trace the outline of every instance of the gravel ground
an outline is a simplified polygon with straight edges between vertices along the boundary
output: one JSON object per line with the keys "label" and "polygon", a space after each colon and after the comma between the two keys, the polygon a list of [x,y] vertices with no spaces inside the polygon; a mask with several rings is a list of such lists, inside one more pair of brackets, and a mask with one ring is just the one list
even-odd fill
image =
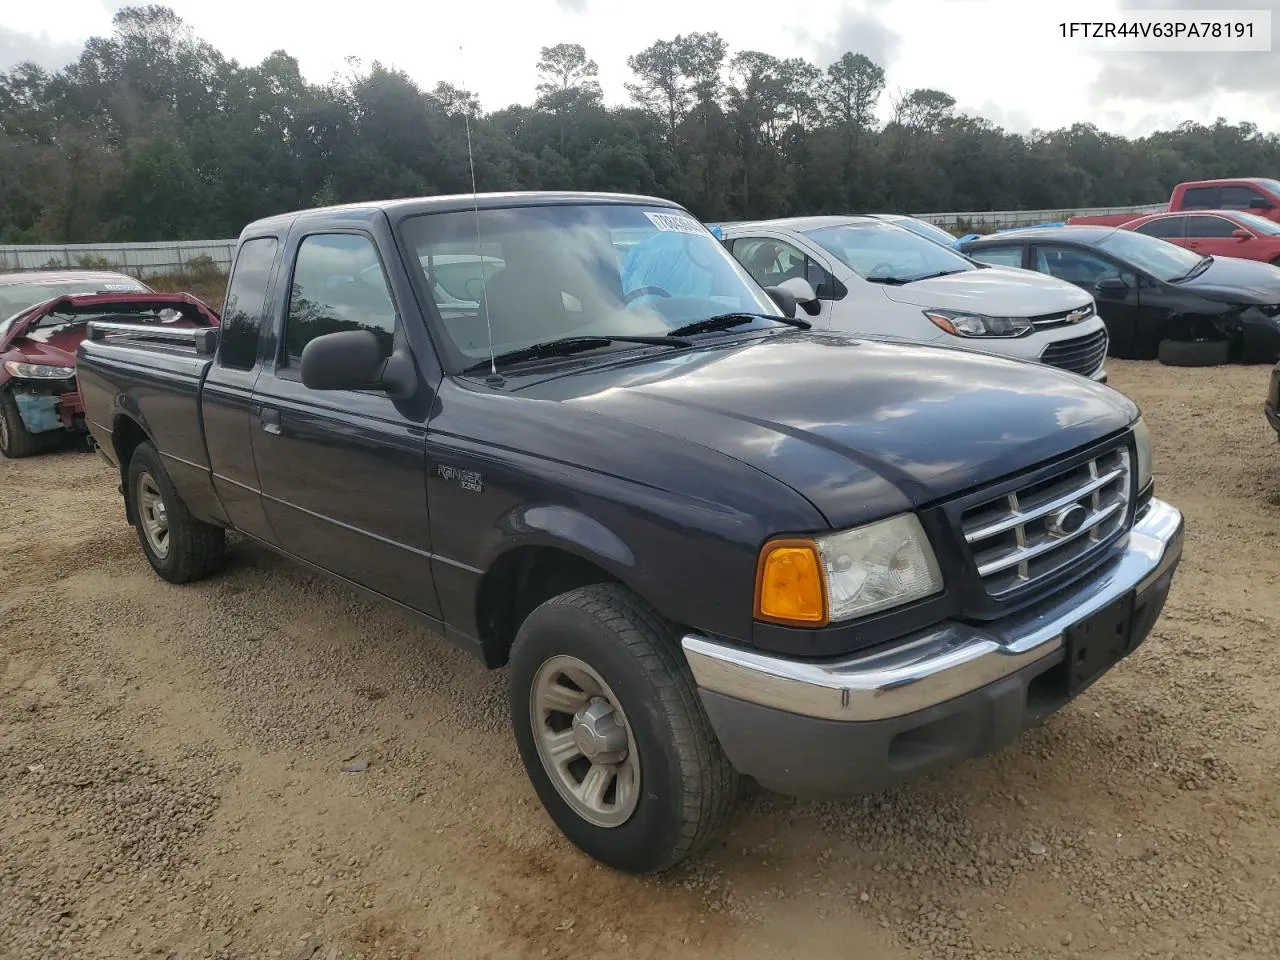
{"label": "gravel ground", "polygon": [[1077,701],[1003,752],[882,797],[815,805],[752,791],[724,844],[705,860],[654,881],[617,875],[581,857],[550,825],[519,766],[505,717],[504,675],[487,672],[411,621],[258,550],[236,543],[228,571],[198,585],[175,588],[152,576],[122,515],[111,472],[98,458],[70,452],[0,466],[0,957],[438,958],[443,957],[567,957],[611,949],[632,957],[979,958],[1275,957],[1280,939],[1280,716],[1276,534],[1280,529],[1280,450],[1259,411],[1268,373],[1261,367],[1185,370],[1115,362],[1112,382],[1143,405],[1155,443],[1158,492],[1184,509],[1190,527],[1185,559],[1164,616],[1147,644]]}

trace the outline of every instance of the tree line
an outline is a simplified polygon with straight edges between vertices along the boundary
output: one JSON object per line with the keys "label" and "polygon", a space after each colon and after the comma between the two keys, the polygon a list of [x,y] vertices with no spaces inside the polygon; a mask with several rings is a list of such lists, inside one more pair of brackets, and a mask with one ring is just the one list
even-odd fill
{"label": "tree line", "polygon": [[[91,38],[77,60],[55,73],[25,62],[0,75],[0,243],[143,241],[235,236],[251,219],[317,204],[470,191],[469,132],[479,190],[576,189],[642,193],[677,199],[706,221],[823,213],[1070,208],[1161,202],[1181,179],[1274,174],[1280,169],[1280,138],[1248,123],[1187,124],[1132,140],[1086,124],[1022,135],[957,111],[954,97],[934,89],[887,90],[883,67],[852,50],[825,66],[757,51],[732,52],[716,32],[684,34],[654,43],[629,58],[628,106],[604,103],[596,64],[581,45],[564,43],[540,49],[536,101],[485,111],[474,93],[444,82],[425,90],[395,67],[349,61],[347,72],[323,84],[306,81],[292,56],[279,50],[255,66],[243,66],[199,39],[170,8],[152,5],[119,9],[110,36]],[[890,119],[879,123],[878,108],[887,96]]]}

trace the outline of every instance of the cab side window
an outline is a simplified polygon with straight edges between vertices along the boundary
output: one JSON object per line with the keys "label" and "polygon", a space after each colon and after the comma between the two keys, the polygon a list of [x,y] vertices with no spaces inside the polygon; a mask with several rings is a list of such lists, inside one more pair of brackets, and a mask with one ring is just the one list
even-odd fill
{"label": "cab side window", "polygon": [[1245,210],[1255,206],[1265,208],[1267,201],[1266,197],[1260,192],[1248,186],[1236,185],[1221,187],[1221,208],[1232,210]]}
{"label": "cab side window", "polygon": [[732,248],[733,254],[756,281],[765,287],[775,286],[792,278],[804,278],[809,282],[820,299],[834,300],[842,298],[848,291],[819,263],[791,244],[771,238],[741,238],[734,241]]}
{"label": "cab side window", "polygon": [[1087,251],[1075,248],[1047,246],[1036,248],[1035,263],[1038,272],[1045,273],[1082,287],[1091,287],[1104,278],[1121,276],[1121,270],[1110,261]]}
{"label": "cab side window", "polygon": [[297,371],[305,345],[318,336],[348,330],[370,330],[377,337],[384,356],[391,356],[397,315],[376,248],[370,238],[357,234],[315,234],[303,239],[296,256],[285,333],[283,368]]}
{"label": "cab side window", "polygon": [[264,311],[268,284],[278,244],[276,237],[262,237],[245,241],[238,252],[221,317],[221,324],[218,362],[221,367],[246,371],[255,367],[258,351],[261,319]]}
{"label": "cab side window", "polygon": [[1182,209],[1214,209],[1220,207],[1220,187],[1195,187],[1187,189],[1183,194]]}

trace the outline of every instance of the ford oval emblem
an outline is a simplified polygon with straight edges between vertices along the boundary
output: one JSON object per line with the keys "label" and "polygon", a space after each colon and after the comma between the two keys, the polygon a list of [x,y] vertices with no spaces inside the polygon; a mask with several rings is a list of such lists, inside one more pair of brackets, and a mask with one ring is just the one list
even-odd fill
{"label": "ford oval emblem", "polygon": [[1079,532],[1083,526],[1088,516],[1088,512],[1085,507],[1077,503],[1063,508],[1051,516],[1047,523],[1047,528],[1050,535],[1058,538],[1069,537]]}

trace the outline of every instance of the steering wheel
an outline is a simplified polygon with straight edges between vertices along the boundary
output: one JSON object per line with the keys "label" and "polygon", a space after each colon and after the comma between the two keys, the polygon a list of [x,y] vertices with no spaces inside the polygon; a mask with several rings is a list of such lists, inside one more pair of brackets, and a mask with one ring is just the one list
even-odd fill
{"label": "steering wheel", "polygon": [[873,267],[869,272],[868,276],[884,276],[892,274],[893,270],[893,265],[887,262],[880,262]]}
{"label": "steering wheel", "polygon": [[629,304],[641,296],[654,295],[666,298],[671,298],[672,294],[661,287],[653,286],[644,286],[628,292],[623,298],[624,304]]}

